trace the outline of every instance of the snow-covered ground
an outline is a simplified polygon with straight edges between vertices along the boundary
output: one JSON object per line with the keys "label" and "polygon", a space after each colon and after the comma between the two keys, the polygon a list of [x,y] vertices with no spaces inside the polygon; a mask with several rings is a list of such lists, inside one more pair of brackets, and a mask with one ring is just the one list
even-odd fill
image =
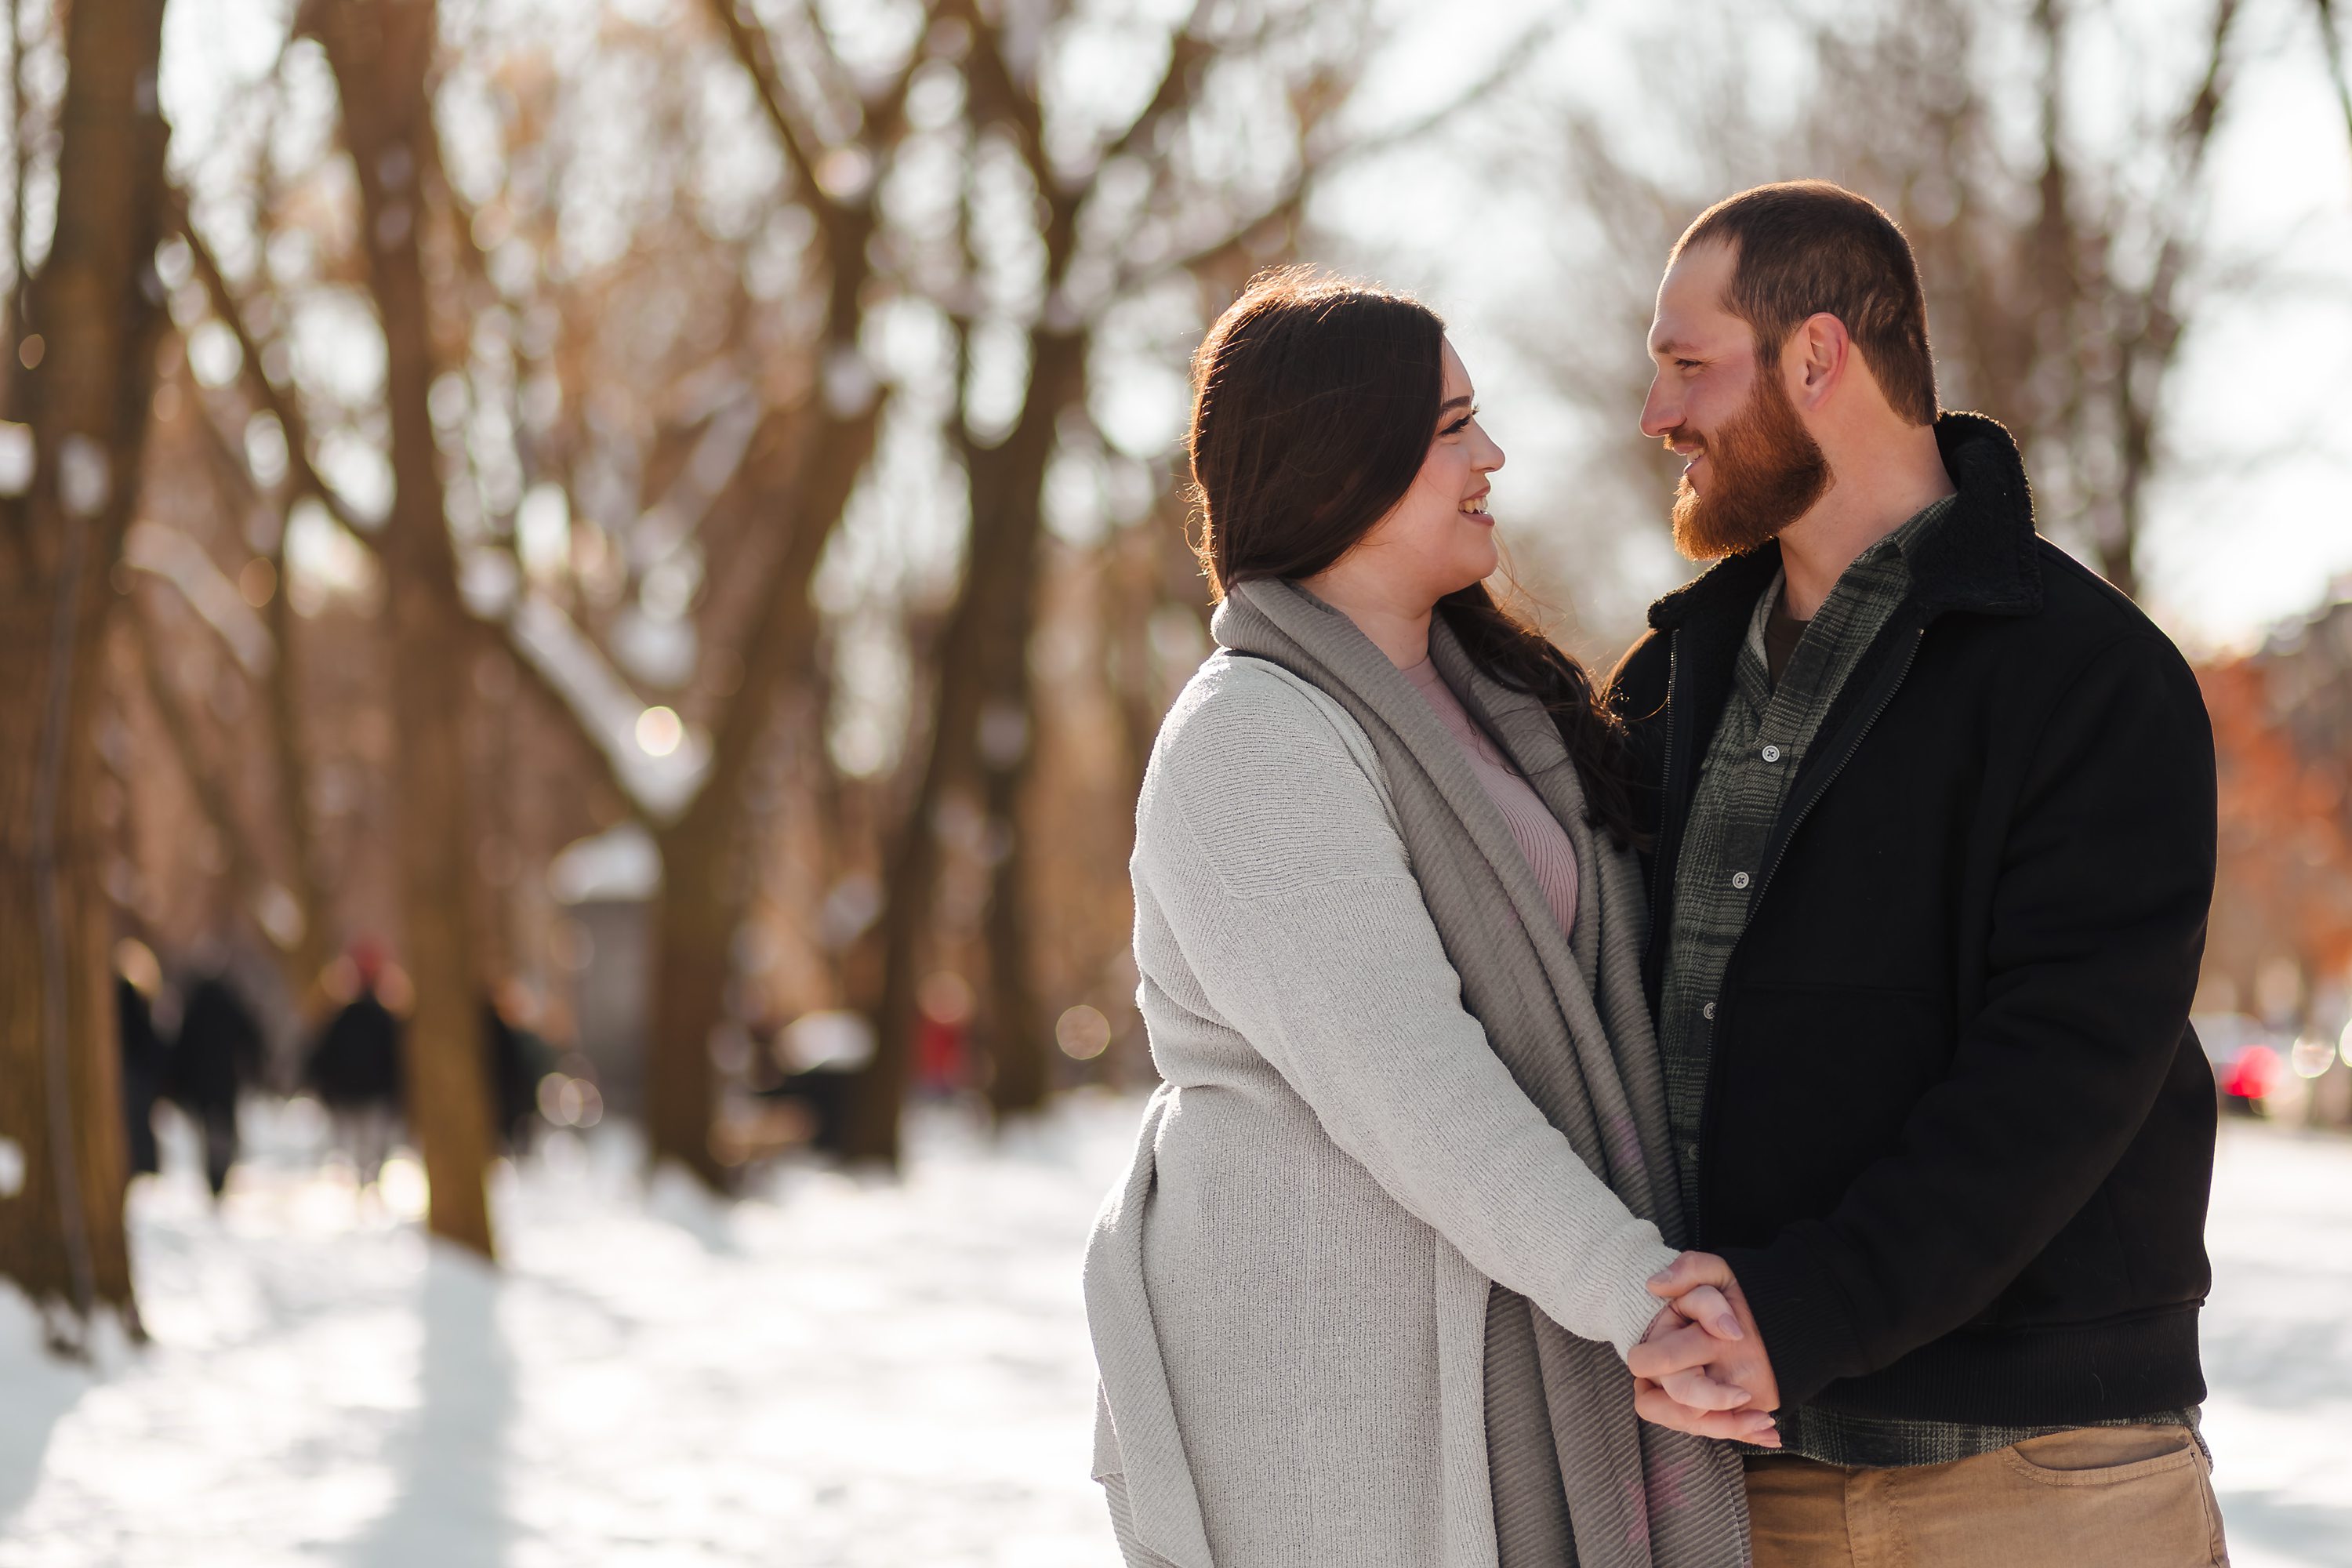
{"label": "snow-covered ground", "polygon": [[2352,1140],[2341,1134],[2293,1131],[2232,1118],[2225,1120],[2207,1235],[2217,1282],[2201,1326],[2204,1361],[2210,1390],[2204,1429],[2215,1454],[2215,1476],[2235,1568],[2345,1568],[2352,1563]]}
{"label": "snow-covered ground", "polygon": [[[215,1213],[186,1163],[135,1197],[134,1244],[151,1345],[89,1373],[44,1360],[22,1300],[0,1294],[0,1566],[352,1564],[398,1568],[782,1564],[1108,1568],[1117,1561],[1087,1471],[1092,1375],[1077,1291],[1076,1252],[1134,1124],[1134,1101],[1076,1100],[1040,1132],[998,1148],[949,1114],[919,1117],[903,1185],[797,1170],[729,1210],[666,1186],[643,1194],[625,1130],[558,1142],[496,1191],[506,1262],[496,1274],[426,1245],[410,1218],[414,1170],[394,1168],[390,1207],[359,1205],[346,1177],[313,1175],[284,1128]],[[2220,1281],[2207,1322],[2209,1423],[2235,1560],[2243,1568],[2352,1564],[2352,1142],[2232,1122],[2223,1145],[2211,1235]]]}

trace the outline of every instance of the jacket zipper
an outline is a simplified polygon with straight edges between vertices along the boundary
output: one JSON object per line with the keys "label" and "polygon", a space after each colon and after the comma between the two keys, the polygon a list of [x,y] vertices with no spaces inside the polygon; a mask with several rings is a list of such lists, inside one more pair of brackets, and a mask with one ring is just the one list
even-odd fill
{"label": "jacket zipper", "polygon": [[[1924,622],[1915,632],[1899,668],[1858,731],[1826,773],[1801,800],[1750,899],[1749,918],[1753,916],[1786,854],[1789,845],[1818,800],[1827,793],[1888,708],[1908,677],[1927,628]],[[1708,1024],[1708,1080],[1704,1099],[1698,1139],[1702,1150],[1711,1142],[1719,1108],[1723,1055],[1715,1047],[1725,1016],[1724,981],[1719,982]],[[1698,1221],[1702,1225],[1707,1209],[1704,1184],[1712,1166],[1702,1161]],[[1738,942],[1725,963],[1724,980],[1727,980],[1738,956]],[[1694,1245],[1698,1243],[1698,1225],[1693,1225]]]}

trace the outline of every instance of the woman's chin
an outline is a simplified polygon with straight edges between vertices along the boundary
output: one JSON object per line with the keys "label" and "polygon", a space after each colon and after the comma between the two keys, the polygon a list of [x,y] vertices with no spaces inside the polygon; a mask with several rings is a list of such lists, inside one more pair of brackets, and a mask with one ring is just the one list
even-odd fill
{"label": "woman's chin", "polygon": [[1442,599],[1479,585],[1493,576],[1498,568],[1498,563],[1491,563],[1478,575],[1471,575],[1468,567],[1457,575],[1438,597]]}

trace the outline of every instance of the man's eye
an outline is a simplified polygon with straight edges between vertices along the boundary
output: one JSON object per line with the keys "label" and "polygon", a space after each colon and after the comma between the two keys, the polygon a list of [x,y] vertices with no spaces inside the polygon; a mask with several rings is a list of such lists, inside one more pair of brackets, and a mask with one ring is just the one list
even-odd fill
{"label": "man's eye", "polygon": [[1674,362],[1678,368],[1686,370],[1697,368],[1699,362],[1685,358],[1678,358]]}

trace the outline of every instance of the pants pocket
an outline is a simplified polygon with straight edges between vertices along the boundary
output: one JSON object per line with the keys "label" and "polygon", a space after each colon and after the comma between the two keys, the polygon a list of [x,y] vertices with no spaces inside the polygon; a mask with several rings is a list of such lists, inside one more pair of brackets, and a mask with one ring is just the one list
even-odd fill
{"label": "pants pocket", "polygon": [[1885,1472],[1885,1510],[1876,1521],[1902,1542],[1902,1552],[1886,1559],[1936,1568],[2208,1568],[2227,1563],[2219,1515],[2201,1453],[2186,1427],[2084,1428],[2034,1439],[1976,1458],[1919,1470]]}
{"label": "pants pocket", "polygon": [[2202,1459],[2188,1429],[2175,1426],[2086,1427],[2028,1439],[2000,1452],[2011,1473],[2041,1485],[2053,1487],[2109,1487],[2201,1467]]}

